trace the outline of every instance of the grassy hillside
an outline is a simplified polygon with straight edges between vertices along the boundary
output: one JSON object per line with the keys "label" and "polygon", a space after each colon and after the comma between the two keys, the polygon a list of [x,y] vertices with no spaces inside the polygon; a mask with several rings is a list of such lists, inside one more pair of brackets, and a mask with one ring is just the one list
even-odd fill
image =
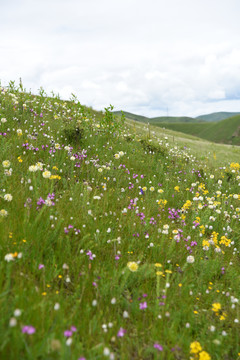
{"label": "grassy hillside", "polygon": [[[0,172],[0,298],[1,312],[0,331],[1,335],[0,360],[24,359],[29,360],[91,360],[104,359],[183,360],[191,358],[195,360],[236,360],[240,354],[239,337],[239,263],[240,165],[234,147],[214,144],[187,135],[182,137],[177,133],[131,120],[115,119],[109,106],[103,114],[84,107],[75,98],[67,102],[56,97],[50,98],[42,93],[37,97],[12,86],[8,89],[0,87]],[[210,153],[211,145],[215,150],[212,163],[206,160]],[[221,152],[226,153],[228,158],[221,158]],[[200,145],[209,154],[202,153]]]}
{"label": "grassy hillside", "polygon": [[113,114],[117,116],[121,116],[122,112],[127,118],[134,120],[147,123],[148,121],[149,123],[149,118],[144,116],[138,115],[124,111],[123,112],[119,111],[114,111]]}
{"label": "grassy hillside", "polygon": [[195,118],[198,119],[205,121],[209,121],[211,122],[220,121],[237,115],[240,115],[240,112],[214,112],[214,113],[203,115],[201,115],[197,117]]}
{"label": "grassy hillside", "polygon": [[178,122],[187,123],[194,123],[199,122],[193,118],[189,117],[173,117],[170,116],[166,117],[159,117],[151,118],[149,123],[156,124],[160,122],[174,123]]}
{"label": "grassy hillside", "polygon": [[[161,122],[175,123],[176,122],[195,122],[193,123],[199,122],[203,122],[203,120],[197,120],[193,118],[189,117],[183,117],[185,116],[179,117],[165,116],[159,117],[155,117],[151,118],[139,115],[138,115],[124,111],[123,110],[123,115],[124,114],[126,118],[133,120],[139,121],[141,122],[155,124]],[[121,111],[114,111],[113,114],[117,116],[121,115],[122,113]]]}
{"label": "grassy hillside", "polygon": [[191,123],[158,123],[155,125],[165,128],[184,133],[189,134],[211,141],[219,143],[231,144],[236,145],[240,145],[240,115],[238,115],[218,122],[200,123],[193,124]]}

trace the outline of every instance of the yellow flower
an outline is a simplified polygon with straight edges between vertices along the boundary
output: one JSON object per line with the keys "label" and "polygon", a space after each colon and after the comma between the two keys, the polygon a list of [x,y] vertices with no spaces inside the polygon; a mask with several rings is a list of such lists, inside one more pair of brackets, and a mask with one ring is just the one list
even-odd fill
{"label": "yellow flower", "polygon": [[163,272],[162,271],[158,271],[157,270],[156,275],[159,276],[163,275]]}
{"label": "yellow flower", "polygon": [[128,262],[127,264],[127,268],[128,267],[130,271],[135,272],[137,271],[139,266],[138,265],[136,262]]}
{"label": "yellow flower", "polygon": [[158,263],[155,263],[155,267],[162,267],[162,264]]}
{"label": "yellow flower", "polygon": [[215,311],[213,312],[218,313],[219,311],[220,309],[221,311],[221,304],[219,303],[213,303],[212,306],[212,311]]}
{"label": "yellow flower", "polygon": [[199,354],[199,360],[211,360],[211,356],[205,351],[201,351]]}
{"label": "yellow flower", "polygon": [[190,353],[193,354],[197,354],[202,351],[202,348],[199,342],[195,341],[191,343],[190,346]]}
{"label": "yellow flower", "polygon": [[175,186],[174,189],[175,191],[179,192],[180,190],[179,186]]}

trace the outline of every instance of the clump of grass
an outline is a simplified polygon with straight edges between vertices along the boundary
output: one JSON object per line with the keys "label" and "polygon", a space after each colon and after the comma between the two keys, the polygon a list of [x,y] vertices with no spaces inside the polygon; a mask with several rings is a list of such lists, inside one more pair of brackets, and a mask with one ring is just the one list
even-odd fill
{"label": "clump of grass", "polygon": [[41,88],[39,95],[32,95],[10,83],[9,88],[0,87],[0,170],[1,174],[0,243],[1,252],[0,271],[1,332],[2,338],[0,349],[1,359],[197,359],[236,359],[239,355],[239,287],[235,285],[239,277],[239,263],[240,165],[230,155],[227,163],[214,167],[195,156],[182,144],[171,143],[168,138],[135,130],[125,122],[114,118],[111,106],[101,113],[82,106],[74,96],[70,101],[61,101],[58,96],[48,97]]}

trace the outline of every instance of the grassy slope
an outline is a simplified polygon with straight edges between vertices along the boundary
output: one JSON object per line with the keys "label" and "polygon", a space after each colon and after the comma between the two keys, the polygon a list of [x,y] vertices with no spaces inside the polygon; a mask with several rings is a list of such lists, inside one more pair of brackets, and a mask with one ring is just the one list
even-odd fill
{"label": "grassy slope", "polygon": [[235,116],[240,114],[239,112],[217,112],[213,113],[204,115],[199,115],[201,116],[196,117],[196,119],[205,120],[203,121],[208,121],[212,122],[219,121]]}
{"label": "grassy slope", "polygon": [[240,126],[240,115],[238,115],[218,122],[200,123],[196,124],[184,123],[175,123],[171,124],[167,123],[160,123],[155,125],[167,128],[175,131],[179,131],[183,133],[194,135],[207,140],[212,141],[219,143],[223,143],[236,145],[240,145],[240,134],[239,130]]}
{"label": "grassy slope", "polygon": [[189,134],[183,133],[169,129],[163,129],[157,126],[150,125],[149,127],[138,122],[135,122],[129,119],[126,119],[134,132],[138,134],[141,134],[145,132],[146,136],[148,135],[150,129],[150,137],[154,142],[158,142],[158,139],[164,140],[166,136],[169,143],[173,146],[177,146],[181,148],[185,146],[190,149],[191,153],[199,159],[203,160],[211,166],[221,165],[225,165],[229,163],[230,157],[232,161],[239,162],[240,152],[240,147],[232,145],[220,144],[214,143]]}
{"label": "grassy slope", "polygon": [[[103,359],[184,360],[190,357],[190,347],[200,343],[196,359],[236,360],[239,350],[239,306],[235,300],[240,297],[240,290],[236,285],[239,278],[239,202],[233,194],[239,193],[239,165],[229,163],[235,159],[231,147],[220,146],[228,151],[228,159],[221,162],[217,155],[218,166],[208,165],[200,153],[200,141],[189,135],[185,138],[170,131],[150,126],[150,131],[145,125],[128,120],[125,126],[113,121],[111,114],[102,115],[84,108],[78,103],[60,101],[56,98],[34,97],[13,89],[9,92],[0,89],[0,117],[1,121],[0,140],[1,173],[0,260],[0,300],[1,310],[0,331],[1,335],[0,360],[25,359],[52,360]],[[209,250],[203,250],[203,240],[209,241],[211,237],[215,240],[208,244]],[[186,144],[189,149],[198,149],[198,157],[193,156],[189,150],[183,149]],[[203,148],[220,148],[202,140]],[[188,263],[186,259],[191,253],[195,263]],[[229,244],[224,235],[235,243]]]}

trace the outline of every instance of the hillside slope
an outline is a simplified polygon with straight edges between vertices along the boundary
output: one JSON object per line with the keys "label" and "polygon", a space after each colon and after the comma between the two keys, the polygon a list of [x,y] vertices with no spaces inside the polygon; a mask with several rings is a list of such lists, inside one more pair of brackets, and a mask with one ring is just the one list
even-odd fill
{"label": "hillside slope", "polygon": [[203,115],[197,116],[196,119],[198,119],[209,122],[212,122],[224,120],[226,119],[240,114],[240,112],[214,112],[214,113]]}
{"label": "hillside slope", "polygon": [[235,145],[240,145],[240,114],[232,117],[218,122],[198,123],[194,124],[190,123],[156,123],[157,126],[192,135],[211,141],[218,143],[230,144]]}

